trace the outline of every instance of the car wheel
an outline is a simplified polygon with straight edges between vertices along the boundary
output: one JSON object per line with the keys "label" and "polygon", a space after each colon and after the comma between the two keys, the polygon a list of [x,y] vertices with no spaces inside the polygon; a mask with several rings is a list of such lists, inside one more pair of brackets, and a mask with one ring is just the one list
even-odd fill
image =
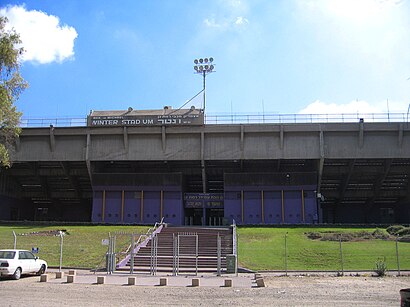
{"label": "car wheel", "polygon": [[43,264],[40,269],[37,273],[37,275],[41,275],[45,273],[46,269],[45,265]]}
{"label": "car wheel", "polygon": [[20,279],[21,275],[21,268],[17,268],[13,275],[12,276],[13,279],[16,280]]}

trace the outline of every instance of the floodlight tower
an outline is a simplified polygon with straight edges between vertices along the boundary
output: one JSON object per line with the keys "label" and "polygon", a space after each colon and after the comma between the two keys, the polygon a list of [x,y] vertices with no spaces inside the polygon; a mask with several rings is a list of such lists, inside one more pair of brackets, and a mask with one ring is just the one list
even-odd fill
{"label": "floodlight tower", "polygon": [[206,82],[206,75],[213,72],[214,66],[213,61],[215,60],[211,57],[209,58],[205,58],[195,59],[194,62],[195,66],[194,67],[195,73],[200,74],[202,74],[203,78],[203,110],[205,113],[206,96],[205,98]]}

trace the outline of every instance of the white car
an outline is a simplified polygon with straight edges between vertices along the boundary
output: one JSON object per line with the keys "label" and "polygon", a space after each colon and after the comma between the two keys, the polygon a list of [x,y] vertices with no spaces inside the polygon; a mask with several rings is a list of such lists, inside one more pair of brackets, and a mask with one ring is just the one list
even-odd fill
{"label": "white car", "polygon": [[25,250],[6,249],[4,250],[0,250],[0,276],[11,276],[13,279],[18,280],[22,274],[35,273],[38,275],[44,274],[47,268],[47,262],[38,258],[34,254],[29,251]]}

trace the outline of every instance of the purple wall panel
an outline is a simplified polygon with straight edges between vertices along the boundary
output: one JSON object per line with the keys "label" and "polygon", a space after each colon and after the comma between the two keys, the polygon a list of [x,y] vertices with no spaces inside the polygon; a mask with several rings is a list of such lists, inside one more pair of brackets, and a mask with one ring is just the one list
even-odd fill
{"label": "purple wall panel", "polygon": [[122,197],[121,192],[113,191],[106,191],[106,198],[105,207],[104,222],[107,223],[121,223],[121,205]]}
{"label": "purple wall panel", "polygon": [[305,209],[305,223],[310,224],[314,222],[314,218],[316,215],[316,220],[318,215],[317,211],[317,207],[315,193],[312,191],[304,191],[305,199],[304,197],[305,203],[304,207]]}
{"label": "purple wall panel", "polygon": [[144,192],[143,219],[143,223],[146,224],[155,224],[156,222],[160,222],[161,219],[160,214],[160,209],[161,203],[160,198],[161,196],[159,191],[157,192],[153,192],[149,191],[151,192]]}
{"label": "purple wall panel", "polygon": [[268,192],[264,192],[264,211],[265,223],[268,224],[281,224],[282,222],[282,198],[281,191],[270,191]]}
{"label": "purple wall panel", "polygon": [[126,223],[140,223],[141,196],[141,192],[140,191],[130,192],[132,191],[127,191],[125,192],[124,193],[124,211],[123,222]]}
{"label": "purple wall panel", "polygon": [[163,213],[164,221],[165,223],[169,223],[175,225],[179,225],[183,224],[183,202],[182,193],[180,192],[163,192]]}
{"label": "purple wall panel", "polygon": [[245,191],[244,194],[244,223],[247,224],[260,224],[262,221],[262,212],[261,208],[262,208],[261,192],[257,191]]}
{"label": "purple wall panel", "polygon": [[93,198],[92,217],[92,222],[98,223],[102,222],[102,198],[103,192],[101,191],[94,191],[93,194]]}
{"label": "purple wall panel", "polygon": [[284,222],[287,223],[294,224],[301,223],[302,221],[302,198],[301,191],[284,191]]}
{"label": "purple wall panel", "polygon": [[237,224],[242,224],[241,205],[240,192],[229,192],[225,191],[224,196],[224,217],[228,219],[228,223],[232,223],[234,219]]}

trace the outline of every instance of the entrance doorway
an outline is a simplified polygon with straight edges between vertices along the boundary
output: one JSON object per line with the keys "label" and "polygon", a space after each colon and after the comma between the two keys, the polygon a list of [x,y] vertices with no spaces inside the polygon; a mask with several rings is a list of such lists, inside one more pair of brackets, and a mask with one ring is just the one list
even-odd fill
{"label": "entrance doorway", "polygon": [[224,209],[217,208],[219,209],[212,208],[208,208],[207,210],[206,208],[206,225],[209,226],[220,226],[223,224],[224,210]]}
{"label": "entrance doorway", "polygon": [[202,226],[203,224],[203,209],[201,208],[189,208],[185,209],[185,225],[192,226]]}

